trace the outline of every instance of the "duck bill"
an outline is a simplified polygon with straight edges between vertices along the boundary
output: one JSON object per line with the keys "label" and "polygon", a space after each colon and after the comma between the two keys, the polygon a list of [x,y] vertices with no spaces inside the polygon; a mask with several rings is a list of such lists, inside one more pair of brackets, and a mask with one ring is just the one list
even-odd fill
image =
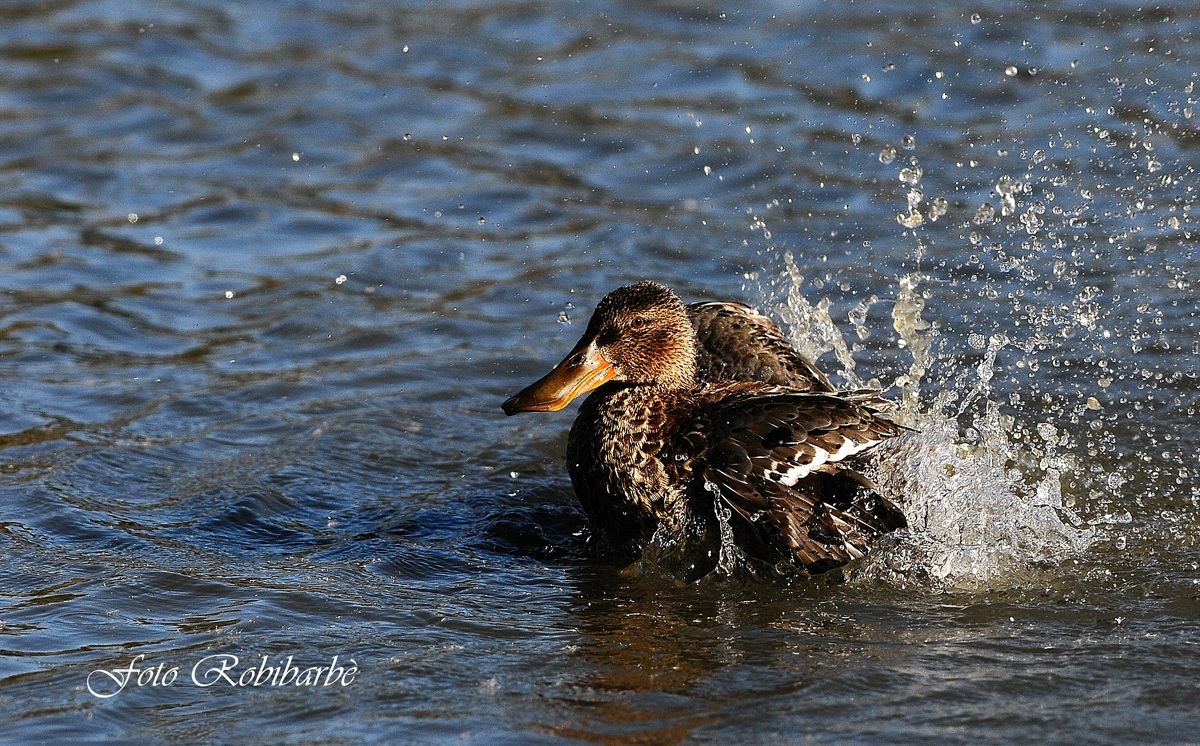
{"label": "duck bill", "polygon": [[597,349],[594,341],[583,340],[550,372],[503,403],[501,408],[508,416],[523,412],[544,412],[561,410],[577,397],[597,388],[615,377],[615,371],[612,365]]}

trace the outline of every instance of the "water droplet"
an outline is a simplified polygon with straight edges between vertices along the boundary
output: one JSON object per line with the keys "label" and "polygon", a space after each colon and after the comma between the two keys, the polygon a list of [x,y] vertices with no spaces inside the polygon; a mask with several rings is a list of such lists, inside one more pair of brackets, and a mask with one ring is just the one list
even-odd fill
{"label": "water droplet", "polygon": [[227,299],[232,299],[234,296],[234,291],[230,290],[228,290],[224,292],[224,297]]}
{"label": "water droplet", "polygon": [[914,134],[905,134],[901,140],[901,146],[907,150],[913,150],[916,145],[916,139]]}
{"label": "water droplet", "polygon": [[948,209],[948,202],[945,198],[939,197],[935,197],[930,202],[928,213],[930,221],[936,221],[947,213]]}
{"label": "water droplet", "polygon": [[300,153],[298,152],[293,152],[291,155],[291,159],[295,162],[299,162],[301,157]]}
{"label": "water droplet", "polygon": [[914,186],[920,182],[924,171],[918,166],[913,166],[902,169],[899,174],[899,180],[903,183],[910,186]]}
{"label": "water droplet", "polygon": [[973,13],[970,18],[971,24],[976,25],[981,24],[982,18],[979,13]]}
{"label": "water droplet", "polygon": [[885,165],[891,164],[896,158],[898,154],[896,149],[892,146],[885,146],[880,152],[878,157],[880,162]]}
{"label": "water droplet", "polygon": [[1009,77],[1014,77],[1018,74],[1018,70],[1016,66],[1009,65],[1004,69],[1004,74]]}
{"label": "water droplet", "polygon": [[1086,405],[1089,410],[1100,410],[1101,406],[1097,399],[1094,397],[1088,397]]}
{"label": "water droplet", "polygon": [[340,285],[344,284],[347,280],[347,276],[344,274],[340,274],[334,280],[336,285]]}
{"label": "water droplet", "polygon": [[159,246],[163,245],[164,241],[163,236],[159,235],[154,237],[154,243]]}
{"label": "water droplet", "polygon": [[139,218],[138,214],[132,212],[127,214],[127,219],[130,224],[138,222]]}

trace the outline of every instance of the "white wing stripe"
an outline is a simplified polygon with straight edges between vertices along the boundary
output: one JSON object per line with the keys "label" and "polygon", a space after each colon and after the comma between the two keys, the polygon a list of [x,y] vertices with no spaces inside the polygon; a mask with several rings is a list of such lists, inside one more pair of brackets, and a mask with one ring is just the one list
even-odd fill
{"label": "white wing stripe", "polygon": [[823,448],[816,447],[812,460],[806,463],[794,465],[781,475],[779,481],[783,484],[790,487],[795,486],[798,481],[806,477],[822,465],[839,461],[863,451],[881,442],[879,439],[857,442],[843,436],[843,443],[836,452],[831,453]]}

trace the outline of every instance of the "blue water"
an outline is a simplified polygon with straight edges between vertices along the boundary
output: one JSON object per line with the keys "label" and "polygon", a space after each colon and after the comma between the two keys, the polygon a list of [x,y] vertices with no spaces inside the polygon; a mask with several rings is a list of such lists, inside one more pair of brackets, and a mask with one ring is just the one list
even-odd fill
{"label": "blue water", "polygon": [[[645,4],[272,2],[14,2],[0,6],[0,576],[0,708],[7,740],[611,742],[1188,742],[1200,724],[1200,490],[1197,486],[1198,328],[1196,181],[1199,16],[1191,3],[886,4],[882,3]],[[572,413],[505,419],[498,404],[562,357],[607,289],[645,277],[667,282],[687,298],[739,298],[772,313],[838,381],[875,381],[1026,504],[1061,520],[1070,542],[983,491],[955,488],[924,537],[937,562],[905,551],[850,582],[768,586],[717,578],[691,584],[593,561],[561,457]],[[357,675],[329,686],[197,686],[191,668],[210,655],[238,655],[240,666],[355,662]],[[180,671],[177,679],[91,692],[132,661]],[[978,516],[1013,542],[969,541],[959,529]]]}

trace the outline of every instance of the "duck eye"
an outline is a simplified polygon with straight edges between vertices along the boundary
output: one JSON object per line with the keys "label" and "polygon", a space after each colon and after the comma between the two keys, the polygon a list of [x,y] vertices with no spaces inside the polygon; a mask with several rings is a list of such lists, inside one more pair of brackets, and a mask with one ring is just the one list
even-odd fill
{"label": "duck eye", "polygon": [[641,329],[646,326],[646,322],[645,317],[634,317],[631,322],[631,328],[635,329]]}

